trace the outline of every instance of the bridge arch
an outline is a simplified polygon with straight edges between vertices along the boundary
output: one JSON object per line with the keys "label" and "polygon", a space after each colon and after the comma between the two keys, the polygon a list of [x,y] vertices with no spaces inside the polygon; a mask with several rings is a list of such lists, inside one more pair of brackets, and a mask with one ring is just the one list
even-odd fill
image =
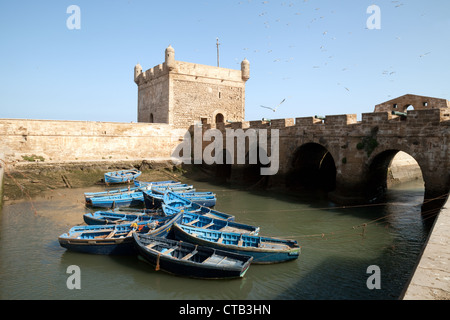
{"label": "bridge arch", "polygon": [[396,155],[403,151],[414,159],[421,172],[422,178],[425,182],[424,172],[420,163],[422,159],[418,159],[409,153],[409,152],[398,149],[386,149],[377,153],[370,159],[367,170],[367,179],[366,188],[367,198],[372,201],[375,201],[383,198],[388,188],[389,170],[391,164]]}
{"label": "bridge arch", "polygon": [[245,157],[245,163],[242,167],[242,179],[244,183],[251,185],[257,185],[263,187],[267,187],[269,180],[269,176],[261,175],[261,169],[270,165],[268,164],[265,165],[261,163],[260,153],[267,154],[267,150],[263,148],[260,152],[260,148],[259,144],[253,147],[255,148],[252,152],[256,152],[257,156],[256,163],[250,164],[250,151],[248,147]]}
{"label": "bridge arch", "polygon": [[302,145],[293,152],[289,165],[289,169],[286,178],[286,186],[292,189],[300,188],[301,189],[319,189],[327,192],[333,190],[336,186],[336,176],[337,172],[335,159],[330,151],[322,145],[318,143],[310,142]]}

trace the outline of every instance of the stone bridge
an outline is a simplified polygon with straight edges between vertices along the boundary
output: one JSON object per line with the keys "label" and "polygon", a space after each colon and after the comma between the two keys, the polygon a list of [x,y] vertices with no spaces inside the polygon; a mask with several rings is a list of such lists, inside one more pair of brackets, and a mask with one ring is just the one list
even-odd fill
{"label": "stone bridge", "polygon": [[[415,159],[420,167],[425,185],[424,204],[430,204],[427,209],[442,205],[447,199],[450,187],[450,104],[447,100],[407,95],[374,107],[376,112],[363,114],[359,122],[355,114],[335,115],[269,120],[203,125],[203,132],[211,128],[222,131],[224,147],[228,129],[241,129],[245,132],[252,128],[259,133],[261,129],[267,129],[269,141],[272,130],[279,129],[279,169],[277,175],[261,176],[258,168],[265,167],[259,160],[257,164],[249,165],[249,139],[245,141],[246,164],[238,164],[236,157],[238,153],[235,145],[233,165],[228,161],[216,166],[216,175],[229,179],[263,183],[267,186],[282,186],[290,189],[301,188],[319,188],[327,191],[331,201],[346,205],[368,203],[381,198],[387,188],[388,168],[395,155],[401,150]],[[203,151],[211,139],[203,139]],[[413,111],[407,108],[412,104],[406,101],[415,102]],[[270,155],[270,142],[267,148]],[[231,153],[224,148],[225,153]]]}

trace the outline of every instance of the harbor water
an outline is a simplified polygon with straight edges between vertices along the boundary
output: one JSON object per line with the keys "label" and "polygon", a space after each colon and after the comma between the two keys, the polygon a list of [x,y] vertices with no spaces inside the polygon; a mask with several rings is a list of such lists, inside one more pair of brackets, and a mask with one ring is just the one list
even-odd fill
{"label": "harbor water", "polygon": [[[98,211],[85,207],[83,193],[105,190],[99,186],[83,189],[62,189],[50,191],[35,198],[5,202],[0,213],[0,299],[151,299],[155,300],[240,299],[288,300],[293,299],[398,299],[411,276],[427,236],[427,229],[421,211],[424,191],[422,182],[415,182],[399,185],[388,190],[386,202],[382,204],[352,207],[339,207],[322,196],[307,194],[289,195],[230,188],[226,186],[188,180],[199,191],[214,191],[217,195],[216,210],[234,214],[237,222],[260,226],[260,235],[296,239],[302,248],[299,259],[289,262],[270,265],[251,265],[244,278],[231,280],[203,280],[180,277],[157,271],[136,256],[105,256],[85,254],[67,251],[58,244],[58,236],[68,231],[72,226],[83,224],[83,213]],[[71,274],[67,268],[74,265],[80,268],[80,289],[69,289],[67,283]],[[380,288],[369,288],[368,283],[372,274],[370,266],[377,266],[379,270],[378,277]]]}

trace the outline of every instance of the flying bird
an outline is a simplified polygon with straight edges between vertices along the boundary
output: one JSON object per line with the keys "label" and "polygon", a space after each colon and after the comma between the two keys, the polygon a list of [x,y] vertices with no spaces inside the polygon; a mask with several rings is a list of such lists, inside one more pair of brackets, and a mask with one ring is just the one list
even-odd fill
{"label": "flying bird", "polygon": [[286,100],[284,98],[279,104],[279,105],[274,108],[263,106],[261,104],[261,107],[265,108],[270,109],[274,112],[276,112],[276,111],[281,104]]}

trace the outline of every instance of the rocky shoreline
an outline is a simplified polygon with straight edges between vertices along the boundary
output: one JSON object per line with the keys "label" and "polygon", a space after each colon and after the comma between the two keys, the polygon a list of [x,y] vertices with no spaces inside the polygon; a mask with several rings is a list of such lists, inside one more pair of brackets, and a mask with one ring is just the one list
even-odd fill
{"label": "rocky shoreline", "polygon": [[132,160],[130,161],[116,161],[84,162],[48,163],[44,162],[28,163],[16,163],[5,168],[3,180],[3,200],[14,200],[26,197],[32,197],[45,191],[62,188],[79,188],[88,187],[94,185],[104,185],[103,177],[105,172],[136,168],[142,171],[141,180],[146,181],[171,180],[182,180],[184,171],[180,166],[176,166],[170,161]]}

